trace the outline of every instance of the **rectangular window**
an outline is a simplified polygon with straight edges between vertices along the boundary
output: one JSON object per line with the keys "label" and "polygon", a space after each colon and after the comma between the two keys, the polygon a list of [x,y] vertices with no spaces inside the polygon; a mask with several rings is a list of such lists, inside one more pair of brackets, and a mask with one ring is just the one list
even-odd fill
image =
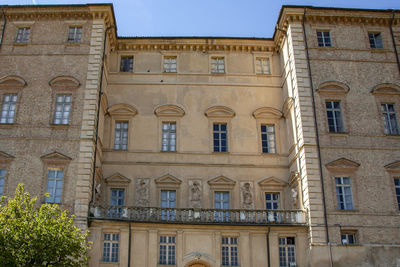
{"label": "rectangular window", "polygon": [[344,131],[343,126],[341,111],[341,106],[339,101],[326,101],[326,108],[328,123],[329,128],[329,132],[342,132]]}
{"label": "rectangular window", "polygon": [[224,57],[212,57],[211,60],[211,72],[214,73],[225,73],[225,66]]}
{"label": "rectangular window", "polygon": [[372,48],[378,48],[382,49],[383,47],[382,37],[381,33],[368,33],[368,35],[371,49]]}
{"label": "rectangular window", "polygon": [[102,259],[103,262],[118,262],[119,260],[119,234],[104,234],[103,252]]}
{"label": "rectangular window", "polygon": [[[214,192],[214,207],[215,209],[219,209],[228,210],[230,207],[230,197],[229,192]],[[229,220],[229,212],[227,211],[216,211],[215,213],[215,217],[216,221],[222,222],[226,221],[227,223]]]}
{"label": "rectangular window", "polygon": [[79,43],[81,41],[82,33],[82,27],[76,26],[70,26],[69,28],[68,37],[68,41],[71,42]]}
{"label": "rectangular window", "polygon": [[16,110],[17,98],[17,94],[4,94],[3,97],[2,110],[1,112],[0,123],[14,123],[15,114]]}
{"label": "rectangular window", "polygon": [[175,236],[160,236],[159,251],[159,264],[162,265],[174,265],[176,264],[175,255],[176,254],[175,250]]}
{"label": "rectangular window", "polygon": [[46,191],[50,195],[47,197],[46,195],[45,199],[45,203],[61,203],[61,198],[63,187],[63,170],[58,168],[52,168],[48,170],[47,182],[47,186]]}
{"label": "rectangular window", "polygon": [[4,169],[0,169],[0,198],[3,195],[4,191],[5,178],[6,174],[6,170]]}
{"label": "rectangular window", "polygon": [[110,217],[114,218],[118,218],[122,216],[123,209],[122,206],[124,206],[124,202],[125,196],[124,198],[125,192],[125,190],[123,189],[111,189],[110,194],[110,206],[114,206],[110,209]]}
{"label": "rectangular window", "polygon": [[116,122],[115,125],[114,145],[114,149],[119,150],[127,150],[128,146],[128,132],[129,124],[126,120],[125,122]]}
{"label": "rectangular window", "polygon": [[259,74],[271,74],[270,69],[270,62],[268,58],[256,58],[256,73]]}
{"label": "rectangular window", "polygon": [[164,72],[177,72],[177,58],[176,56],[173,56],[169,57],[164,57]]}
{"label": "rectangular window", "polygon": [[213,138],[214,152],[225,152],[229,151],[226,149],[228,148],[227,143],[227,124],[219,123],[214,123],[213,126]]}
{"label": "rectangular window", "polygon": [[15,41],[17,43],[28,43],[29,39],[30,32],[30,28],[26,27],[22,27],[17,29],[17,33]]}
{"label": "rectangular window", "polygon": [[162,123],[162,151],[176,151],[176,123],[174,122],[166,122]]}
{"label": "rectangular window", "polygon": [[400,209],[400,178],[394,178],[395,188],[396,195],[398,206],[399,211]]}
{"label": "rectangular window", "polygon": [[275,131],[275,129],[274,125],[261,125],[261,132],[262,148],[262,152],[265,153],[276,153]]}
{"label": "rectangular window", "polygon": [[67,95],[61,94],[56,96],[56,102],[54,118],[54,124],[68,124],[69,120],[71,105],[71,101],[72,95]]}
{"label": "rectangular window", "polygon": [[222,237],[221,243],[222,261],[222,266],[239,266],[238,255],[238,238],[236,237]]}
{"label": "rectangular window", "polygon": [[121,56],[120,68],[120,72],[133,72],[133,60],[134,60],[133,56],[123,56],[122,58]]}
{"label": "rectangular window", "polygon": [[275,210],[280,209],[280,193],[265,193],[266,207],[267,210]]}
{"label": "rectangular window", "polygon": [[356,243],[355,234],[353,233],[345,232],[341,232],[341,243],[344,244],[354,244]]}
{"label": "rectangular window", "polygon": [[[162,190],[161,193],[161,207],[164,208],[168,208],[175,209],[176,207],[176,191],[174,190]],[[162,215],[162,220],[174,220],[175,216],[175,210],[162,210],[161,217]]]}
{"label": "rectangular window", "polygon": [[330,32],[328,31],[317,31],[317,36],[318,46],[321,47],[331,47],[331,41]]}
{"label": "rectangular window", "polygon": [[336,191],[338,208],[342,210],[350,210],[354,209],[353,205],[352,192],[351,186],[350,179],[349,177],[335,177]]}
{"label": "rectangular window", "polygon": [[295,237],[282,237],[280,238],[279,239],[279,260],[280,264],[279,267],[294,267],[296,266],[295,247]]}
{"label": "rectangular window", "polygon": [[394,104],[381,104],[382,115],[384,123],[385,129],[385,134],[400,134],[399,129],[397,122],[395,109]]}

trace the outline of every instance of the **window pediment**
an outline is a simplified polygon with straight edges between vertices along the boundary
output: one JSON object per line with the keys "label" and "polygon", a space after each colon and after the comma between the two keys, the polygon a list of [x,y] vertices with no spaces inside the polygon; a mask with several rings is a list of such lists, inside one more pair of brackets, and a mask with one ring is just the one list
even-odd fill
{"label": "window pediment", "polygon": [[54,89],[76,89],[81,85],[79,81],[75,78],[71,76],[58,76],[49,81],[49,85]]}
{"label": "window pediment", "polygon": [[335,81],[329,81],[321,84],[320,85],[316,91],[317,92],[321,94],[332,94],[336,95],[341,94],[347,94],[350,90],[349,86],[343,83]]}
{"label": "window pediment", "polygon": [[400,172],[400,161],[396,161],[394,162],[393,162],[385,166],[384,166],[386,170],[386,171],[391,172]]}
{"label": "window pediment", "polygon": [[110,176],[105,179],[105,182],[110,185],[126,185],[130,183],[131,181],[130,179],[121,174],[117,172],[117,173],[114,174]]}
{"label": "window pediment", "polygon": [[328,170],[339,171],[355,171],[360,165],[360,164],[354,161],[345,158],[342,158],[335,160],[326,164],[325,166],[326,166]]}
{"label": "window pediment", "polygon": [[11,155],[4,152],[0,151],[0,163],[8,163],[14,159],[15,157]]}
{"label": "window pediment", "polygon": [[130,105],[126,104],[117,104],[115,105],[114,105],[109,108],[108,109],[108,113],[112,116],[134,116],[138,113],[136,109]]}
{"label": "window pediment", "polygon": [[221,118],[231,118],[235,116],[235,112],[230,108],[223,106],[216,106],[208,108],[205,112],[205,115],[208,117]]}
{"label": "window pediment", "polygon": [[391,96],[400,95],[400,86],[396,85],[397,84],[383,83],[385,84],[380,84],[374,87],[371,92],[374,95],[386,95]]}
{"label": "window pediment", "polygon": [[0,79],[0,89],[3,88],[7,88],[5,89],[12,88],[21,89],[27,85],[26,81],[22,78],[18,76],[10,75],[11,76],[7,76]]}
{"label": "window pediment", "polygon": [[221,175],[221,176],[216,177],[208,181],[208,184],[212,187],[232,187],[237,183],[231,179]]}
{"label": "window pediment", "polygon": [[167,174],[165,175],[160,177],[155,180],[155,183],[158,185],[162,185],[162,186],[166,185],[179,186],[182,182],[181,180],[169,174]]}
{"label": "window pediment", "polygon": [[163,117],[181,117],[185,115],[185,111],[180,107],[175,105],[164,105],[156,108],[154,112],[156,116]]}
{"label": "window pediment", "polygon": [[72,160],[73,159],[69,157],[56,151],[42,156],[41,157],[42,160],[48,162],[61,162],[63,163],[68,162]]}
{"label": "window pediment", "polygon": [[262,180],[258,183],[261,188],[266,189],[277,189],[285,187],[287,184],[287,183],[278,178],[272,176],[267,178],[266,178]]}
{"label": "window pediment", "polygon": [[272,119],[278,119],[282,117],[283,116],[282,112],[277,109],[270,107],[263,107],[254,111],[253,114],[254,118],[259,119],[267,119],[265,118]]}

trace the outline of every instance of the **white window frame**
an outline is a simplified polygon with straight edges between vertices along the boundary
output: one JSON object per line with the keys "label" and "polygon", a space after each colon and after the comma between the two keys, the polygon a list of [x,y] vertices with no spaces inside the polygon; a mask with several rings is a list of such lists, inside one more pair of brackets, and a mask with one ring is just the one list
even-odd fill
{"label": "white window frame", "polygon": [[[5,93],[7,94],[3,94],[3,98],[1,110],[0,119],[0,124],[11,124],[15,123],[16,112],[18,100],[18,93]],[[10,113],[12,113],[12,116],[10,116]]]}
{"label": "white window frame", "polygon": [[[62,202],[63,190],[64,184],[64,180],[65,172],[63,168],[55,167],[49,167],[47,170],[46,191],[46,193],[49,193],[50,195],[45,197],[45,203],[56,203],[61,204]],[[55,177],[50,177],[50,172],[55,172]],[[53,186],[49,186],[49,182],[53,182]],[[60,178],[58,174],[62,174]],[[57,193],[58,190],[60,190],[60,193]]]}
{"label": "white window frame", "polygon": [[356,233],[352,231],[341,231],[341,244],[345,245],[349,245],[356,244]]}
{"label": "white window frame", "polygon": [[[400,211],[400,177],[393,177],[395,189],[395,193],[397,201],[398,210]],[[396,181],[397,179],[397,183],[396,185]]]}
{"label": "white window frame", "polygon": [[[262,153],[269,154],[275,154],[277,153],[276,146],[276,140],[275,125],[273,124],[264,124],[262,123],[260,127],[261,135],[261,143]],[[263,127],[265,127],[265,131],[263,131]],[[269,130],[272,129],[272,131]]]}
{"label": "white window frame", "polygon": [[102,262],[118,263],[119,261],[119,257],[120,243],[119,245],[120,239],[120,234],[118,233],[104,233],[103,236],[103,247],[101,263]]}
{"label": "white window frame", "polygon": [[[113,145],[113,149],[116,150],[120,150],[124,151],[128,150],[129,146],[129,120],[119,120],[114,122],[114,136],[113,141],[114,139]],[[119,135],[118,139],[120,140],[117,144],[117,135]],[[126,137],[123,136],[126,134]],[[116,127],[120,126],[119,127],[119,128]],[[126,129],[125,127],[126,124]]]}
{"label": "white window frame", "polygon": [[176,236],[172,235],[160,235],[159,238],[159,251],[158,264],[161,265],[176,265]]}
{"label": "white window frame", "polygon": [[[213,135],[212,133],[213,147],[213,152],[221,152],[225,153],[229,152],[228,133],[228,123],[224,122],[213,122],[212,126]],[[222,137],[223,134],[225,134],[225,146],[222,145],[223,140],[224,140]],[[214,135],[217,134],[218,134],[218,139],[215,139]],[[222,130],[222,126],[225,126],[225,130]],[[215,126],[218,125],[218,129],[215,129]],[[223,152],[223,148],[225,147],[225,149]],[[217,151],[216,149],[217,146]],[[217,145],[216,143],[217,141]]]}
{"label": "white window frame", "polygon": [[7,169],[5,168],[0,167],[0,197],[3,196],[4,192],[6,176],[7,172]]}
{"label": "white window frame", "polygon": [[214,74],[222,74],[226,73],[226,63],[225,56],[212,56],[210,59],[210,65],[211,73]]}
{"label": "white window frame", "polygon": [[239,261],[239,238],[235,236],[234,237],[230,236],[222,236],[221,239],[221,266],[239,266],[240,262]]}
{"label": "white window frame", "polygon": [[15,39],[15,43],[22,44],[24,44],[29,43],[31,28],[29,27],[18,27]]}
{"label": "white window frame", "polygon": [[[279,192],[264,192],[265,198],[265,209],[267,210],[280,210],[281,208],[281,193]],[[267,194],[271,196],[272,198],[269,200],[267,200]],[[279,199],[273,199],[273,196],[276,196],[277,194],[278,198]],[[268,208],[268,203],[271,204],[271,208],[269,209]],[[277,208],[274,208],[274,204],[277,204]]]}
{"label": "white window frame", "polygon": [[[351,178],[349,177],[339,176],[335,176],[336,200],[337,198],[337,208],[340,210],[354,210],[354,205],[353,192],[351,182]],[[348,189],[350,190],[350,194],[345,192],[347,188]],[[346,197],[350,196],[350,200],[346,199]],[[341,202],[340,197],[341,196],[343,200]],[[349,181],[346,184],[345,181]]]}
{"label": "white window frame", "polygon": [[[398,135],[400,134],[399,126],[398,124],[396,112],[394,103],[381,103],[381,111],[382,117],[384,124],[384,128],[385,134]],[[389,105],[393,107],[393,111],[389,111]],[[394,118],[394,120],[391,120],[391,114]]]}
{"label": "white window frame", "polygon": [[166,73],[177,73],[177,56],[164,56],[163,59],[163,71]]}
{"label": "white window frame", "polygon": [[[343,133],[344,131],[344,125],[343,121],[342,108],[341,101],[337,100],[325,100],[325,106],[327,119],[328,127],[328,131],[331,133]],[[333,131],[331,131],[329,122],[330,118],[333,122]],[[329,112],[331,112],[332,116],[333,117],[328,117]],[[338,103],[339,107],[335,107],[335,103]],[[328,107],[328,102],[330,105],[330,107]]]}
{"label": "white window frame", "polygon": [[[317,43],[318,47],[332,47],[332,40],[331,31],[329,30],[318,30],[316,31]],[[319,36],[320,35],[322,36]]]}
{"label": "white window frame", "polygon": [[368,36],[370,47],[370,48],[375,49],[382,49],[384,48],[382,34],[381,32],[368,32]]}
{"label": "white window frame", "polygon": [[[54,113],[53,124],[58,125],[68,125],[70,116],[72,101],[72,94],[56,94],[56,99]],[[59,102],[60,98],[62,98],[61,101],[60,100]]]}
{"label": "white window frame", "polygon": [[69,26],[68,31],[67,41],[69,42],[76,43],[80,43],[82,39],[83,26]]}
{"label": "white window frame", "polygon": [[266,75],[270,75],[271,73],[271,69],[270,58],[268,57],[256,57],[256,63],[255,68],[256,70],[256,74]]}
{"label": "white window frame", "polygon": [[[280,237],[278,238],[279,252],[279,267],[296,267],[296,238],[292,236],[289,236],[285,237]],[[289,244],[288,240],[292,240],[293,238],[293,244]]]}
{"label": "white window frame", "polygon": [[[109,214],[111,218],[119,218],[122,216],[123,212],[123,207],[125,204],[126,192],[125,188],[121,188],[111,187],[109,192],[110,192],[109,202],[112,207],[109,211]],[[118,192],[118,193],[117,197],[113,195],[113,192]],[[119,194],[121,191],[122,193],[122,198]]]}
{"label": "white window frame", "polygon": [[[121,55],[120,57],[119,72],[126,73],[133,73],[134,71],[134,61],[135,63],[134,57],[135,59],[134,55]],[[132,61],[130,65],[126,64],[123,63],[125,59],[128,59]]]}
{"label": "white window frame", "polygon": [[164,152],[175,152],[178,150],[176,149],[177,143],[177,123],[172,121],[171,122],[163,121],[162,124],[162,134],[161,146],[162,144],[161,150]]}

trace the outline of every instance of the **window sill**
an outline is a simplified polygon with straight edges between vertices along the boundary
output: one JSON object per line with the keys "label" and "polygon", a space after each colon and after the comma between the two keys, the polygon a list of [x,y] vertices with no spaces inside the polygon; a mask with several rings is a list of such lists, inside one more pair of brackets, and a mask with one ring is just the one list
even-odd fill
{"label": "window sill", "polygon": [[257,76],[265,76],[265,77],[273,75],[270,73],[256,73]]}
{"label": "window sill", "polygon": [[216,76],[221,75],[225,75],[226,73],[227,72],[220,73],[214,72],[216,73],[212,72],[211,71],[211,75],[218,75]]}
{"label": "window sill", "polygon": [[170,72],[164,71],[161,73],[166,74],[177,74],[177,72]]}
{"label": "window sill", "polygon": [[385,134],[385,136],[393,138],[400,138],[400,134]]}
{"label": "window sill", "polygon": [[385,53],[390,52],[392,51],[384,48],[370,48],[370,51],[373,53]]}
{"label": "window sill", "polygon": [[132,71],[120,71],[116,73],[120,74],[131,74],[135,72]]}
{"label": "window sill", "polygon": [[337,135],[347,135],[350,133],[345,131],[344,131],[342,132],[328,132],[328,134]]}
{"label": "window sill", "polygon": [[227,152],[223,152],[213,151],[212,154],[217,154],[215,155],[220,154],[224,155],[229,154],[228,150]]}
{"label": "window sill", "polygon": [[175,151],[166,151],[162,150],[159,152],[164,153],[177,153],[176,149]]}
{"label": "window sill", "polygon": [[30,44],[29,42],[14,42],[13,45],[16,46],[26,46]]}
{"label": "window sill", "polygon": [[5,128],[10,128],[16,125],[15,123],[0,123],[0,127]]}
{"label": "window sill", "polygon": [[50,125],[52,128],[63,129],[69,128],[70,125],[68,124],[57,124],[51,123]]}
{"label": "window sill", "polygon": [[78,42],[70,41],[66,41],[64,45],[69,46],[80,46],[81,42],[80,41]]}
{"label": "window sill", "polygon": [[352,213],[356,213],[360,211],[357,209],[336,209],[336,212]]}
{"label": "window sill", "polygon": [[350,246],[354,246],[354,247],[358,246],[362,246],[362,245],[357,243],[349,244],[344,244],[340,243],[340,244],[337,245],[340,246],[346,247]]}

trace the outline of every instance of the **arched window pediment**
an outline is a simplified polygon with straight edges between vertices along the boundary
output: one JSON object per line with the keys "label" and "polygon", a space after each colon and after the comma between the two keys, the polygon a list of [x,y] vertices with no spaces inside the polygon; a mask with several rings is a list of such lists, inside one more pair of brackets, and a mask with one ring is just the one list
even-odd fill
{"label": "arched window pediment", "polygon": [[321,94],[336,94],[334,95],[341,94],[347,94],[350,90],[349,86],[343,83],[335,81],[326,81],[328,82],[321,83],[316,91],[317,92]]}
{"label": "arched window pediment", "polygon": [[117,104],[108,108],[108,113],[112,116],[134,116],[138,113],[136,109],[132,106],[127,104]]}
{"label": "arched window pediment", "polygon": [[205,115],[208,117],[223,118],[231,118],[235,116],[235,112],[230,108],[225,106],[214,106],[209,108],[205,111]]}
{"label": "arched window pediment", "polygon": [[81,85],[79,81],[75,78],[71,76],[58,76],[49,81],[49,84],[52,88],[57,89],[76,89]]}
{"label": "arched window pediment", "polygon": [[269,118],[278,119],[282,117],[283,116],[282,112],[277,109],[270,107],[263,107],[254,111],[253,114],[254,118],[259,119]]}
{"label": "arched window pediment", "polygon": [[344,158],[340,158],[338,159],[333,161],[326,164],[327,169],[334,171],[338,170],[353,171],[357,170],[360,165],[360,164],[354,161]]}
{"label": "arched window pediment", "polygon": [[21,89],[27,85],[26,81],[22,78],[23,77],[13,75],[9,75],[0,79],[0,88],[12,88]]}
{"label": "arched window pediment", "polygon": [[380,84],[374,87],[371,92],[374,95],[390,95],[388,96],[396,95],[400,95],[400,86],[399,86],[395,84],[387,83],[382,83],[384,84]]}
{"label": "arched window pediment", "polygon": [[155,115],[159,117],[182,117],[185,115],[185,111],[180,107],[175,105],[164,105],[157,107],[154,111]]}

